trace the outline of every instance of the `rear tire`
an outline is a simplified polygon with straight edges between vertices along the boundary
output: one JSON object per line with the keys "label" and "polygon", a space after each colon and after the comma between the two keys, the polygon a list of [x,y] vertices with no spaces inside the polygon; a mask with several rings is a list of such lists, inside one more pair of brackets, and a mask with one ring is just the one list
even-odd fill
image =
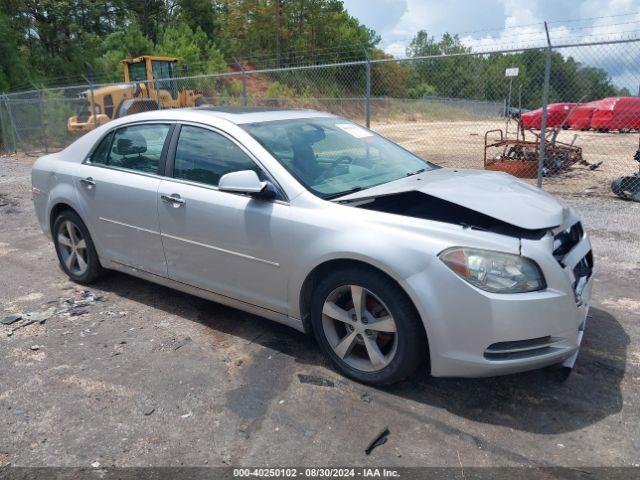
{"label": "rear tire", "polygon": [[76,213],[70,210],[64,210],[56,219],[53,225],[52,231],[55,249],[62,269],[73,281],[82,284],[88,284],[98,279],[105,271],[101,265],[89,232],[82,220]]}
{"label": "rear tire", "polygon": [[331,272],[318,283],[311,301],[311,321],[314,334],[321,348],[340,373],[359,382],[379,386],[393,384],[409,376],[429,355],[428,344],[422,323],[412,303],[406,294],[396,283],[380,272],[364,267],[354,267]]}

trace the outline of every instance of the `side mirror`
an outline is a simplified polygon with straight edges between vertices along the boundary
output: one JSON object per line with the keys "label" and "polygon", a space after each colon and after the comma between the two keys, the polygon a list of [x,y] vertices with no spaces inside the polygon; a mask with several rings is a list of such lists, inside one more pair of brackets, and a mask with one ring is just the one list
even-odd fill
{"label": "side mirror", "polygon": [[260,180],[255,171],[251,170],[246,170],[227,173],[221,177],[218,184],[218,189],[221,191],[250,194],[250,195],[263,198],[275,198],[275,191],[268,182]]}

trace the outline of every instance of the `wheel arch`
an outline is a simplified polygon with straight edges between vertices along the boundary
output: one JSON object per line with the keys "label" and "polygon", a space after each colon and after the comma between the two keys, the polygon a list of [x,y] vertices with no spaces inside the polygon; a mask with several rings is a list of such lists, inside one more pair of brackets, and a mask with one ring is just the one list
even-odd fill
{"label": "wheel arch", "polygon": [[56,218],[64,211],[68,210],[73,212],[79,216],[83,221],[86,224],[82,218],[82,216],[78,210],[72,206],[68,202],[62,201],[57,201],[51,208],[49,214],[48,222],[50,231],[53,237],[54,233],[53,228]]}
{"label": "wheel arch", "polygon": [[299,304],[300,317],[303,325],[304,331],[308,333],[312,331],[311,322],[310,307],[313,290],[323,276],[329,272],[338,269],[344,269],[354,267],[364,268],[381,274],[397,285],[410,301],[416,314],[420,321],[429,348],[429,337],[425,323],[411,295],[398,279],[383,269],[368,262],[363,260],[348,258],[334,258],[322,262],[315,266],[306,276],[301,286],[298,298]]}

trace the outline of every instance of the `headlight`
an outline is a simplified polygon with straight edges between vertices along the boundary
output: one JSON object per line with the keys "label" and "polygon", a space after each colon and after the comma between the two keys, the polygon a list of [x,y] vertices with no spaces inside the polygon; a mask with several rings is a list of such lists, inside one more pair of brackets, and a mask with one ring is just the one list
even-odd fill
{"label": "headlight", "polygon": [[521,256],[479,249],[460,247],[453,247],[440,253],[439,258],[452,270],[466,281],[483,290],[494,293],[520,293],[536,291],[546,288],[546,283],[543,275],[538,265],[532,260]]}

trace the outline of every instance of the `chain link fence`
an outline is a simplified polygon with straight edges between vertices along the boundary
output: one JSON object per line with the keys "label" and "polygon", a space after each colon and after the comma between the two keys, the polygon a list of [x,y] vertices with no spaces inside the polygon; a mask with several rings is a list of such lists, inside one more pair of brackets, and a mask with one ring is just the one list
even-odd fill
{"label": "chain link fence", "polygon": [[[610,195],[612,187],[620,196],[640,198],[639,150],[640,140],[640,39],[494,51],[465,52],[400,59],[383,58],[354,62],[255,70],[241,63],[227,73],[175,78],[156,78],[153,83],[139,82],[102,85],[85,85],[0,95],[0,119],[3,151],[38,155],[63,149],[87,129],[117,117],[145,109],[203,105],[306,108],[328,111],[362,123],[431,161],[447,167],[504,171],[542,184],[545,189],[558,193]],[[97,115],[91,115],[91,103]]]}

